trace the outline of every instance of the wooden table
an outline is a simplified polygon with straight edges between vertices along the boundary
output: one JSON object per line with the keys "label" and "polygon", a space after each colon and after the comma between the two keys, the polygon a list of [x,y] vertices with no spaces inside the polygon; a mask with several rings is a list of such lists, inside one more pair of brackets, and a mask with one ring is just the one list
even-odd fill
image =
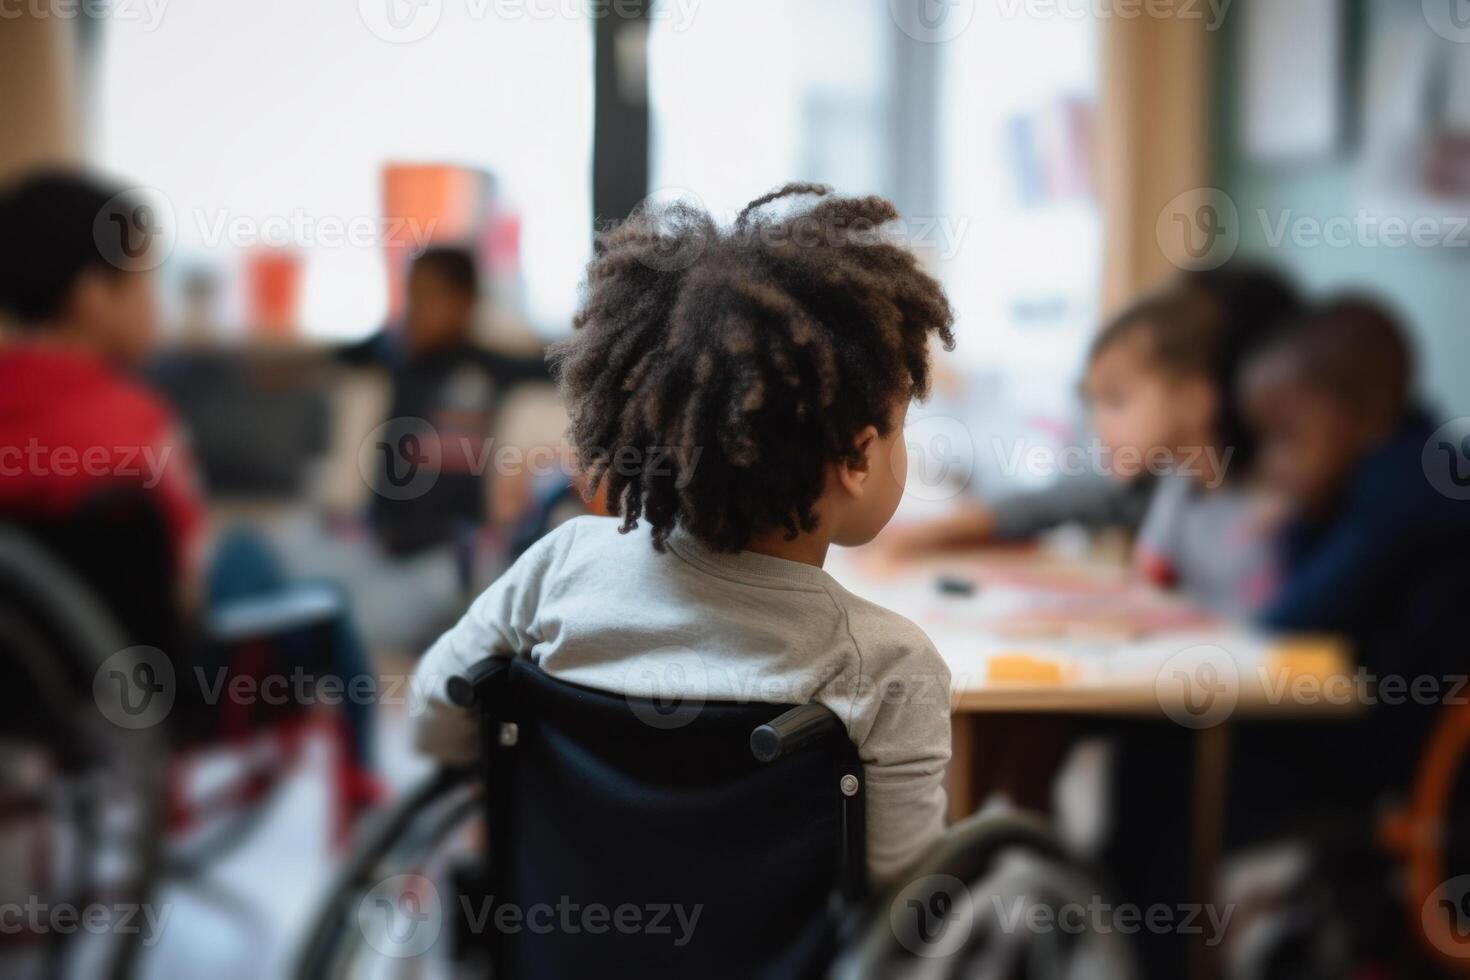
{"label": "wooden table", "polygon": [[[1190,732],[1193,744],[1190,890],[1204,902],[1214,881],[1224,828],[1231,720],[1247,717],[1340,716],[1356,711],[1350,655],[1342,643],[1319,637],[1271,637],[1248,628],[1205,620],[1172,598],[1132,580],[1125,567],[1031,550],[1005,548],[884,567],[860,551],[833,551],[826,569],[851,591],[904,615],[925,630],[951,671],[953,750],[948,779],[951,820],[962,819],[984,803],[979,752],[980,732],[989,717],[1022,716],[1039,722],[1091,717],[1172,720]],[[1201,949],[1190,975],[1212,975],[1208,950]]]}

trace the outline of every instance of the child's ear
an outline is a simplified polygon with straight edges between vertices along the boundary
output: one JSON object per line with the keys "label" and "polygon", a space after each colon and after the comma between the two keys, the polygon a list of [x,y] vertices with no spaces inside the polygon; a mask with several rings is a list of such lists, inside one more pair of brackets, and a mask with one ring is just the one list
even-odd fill
{"label": "child's ear", "polygon": [[836,467],[838,478],[844,488],[853,496],[857,497],[862,495],[874,465],[874,456],[879,447],[879,434],[875,426],[869,425],[860,431],[854,439],[854,447],[858,456],[856,463],[845,459],[839,462]]}

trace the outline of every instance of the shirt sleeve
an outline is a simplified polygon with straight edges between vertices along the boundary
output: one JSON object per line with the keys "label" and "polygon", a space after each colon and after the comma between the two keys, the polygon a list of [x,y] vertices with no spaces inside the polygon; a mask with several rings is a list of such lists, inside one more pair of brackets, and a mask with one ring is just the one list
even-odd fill
{"label": "shirt sleeve", "polygon": [[1033,537],[1064,524],[1075,523],[1090,528],[1119,526],[1131,529],[1139,526],[1148,498],[1144,477],[1126,484],[1104,476],[1064,476],[1045,489],[1003,496],[990,505],[994,515],[996,536],[1003,540],[1019,540]]}
{"label": "shirt sleeve", "polygon": [[914,865],[944,833],[947,809],[944,775],[951,755],[949,668],[924,638],[922,648],[865,654],[864,670],[873,672],[864,681],[866,706],[858,705],[858,710],[871,715],[871,725],[858,747],[866,778],[866,807],[868,866],[873,885],[883,887]]}
{"label": "shirt sleeve", "polygon": [[451,703],[447,696],[447,681],[487,657],[528,655],[540,639],[537,612],[545,581],[574,539],[576,521],[569,522],[540,539],[472,603],[465,615],[430,647],[416,667],[412,688],[415,742],[419,750],[452,766],[474,761],[478,752],[478,721],[472,712]]}

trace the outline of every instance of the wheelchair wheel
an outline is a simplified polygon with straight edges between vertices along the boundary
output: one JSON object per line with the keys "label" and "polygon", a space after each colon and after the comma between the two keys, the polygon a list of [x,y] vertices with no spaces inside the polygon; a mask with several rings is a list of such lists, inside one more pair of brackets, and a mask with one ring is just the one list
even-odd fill
{"label": "wheelchair wheel", "polygon": [[1130,950],[1102,918],[1107,904],[1097,874],[1069,853],[1040,820],[1019,814],[981,814],[953,828],[942,845],[880,903],[857,946],[840,961],[833,975],[844,980],[874,980],[898,977],[928,980],[1051,980],[1127,978],[1137,974]]}
{"label": "wheelchair wheel", "polygon": [[147,938],[148,906],[157,873],[163,821],[163,738],[157,730],[125,730],[106,719],[93,695],[93,678],[106,660],[124,654],[119,632],[80,582],[19,532],[0,528],[0,742],[0,900],[26,913],[0,947],[0,973],[8,977],[123,977],[131,975],[139,948]]}
{"label": "wheelchair wheel", "polygon": [[441,895],[433,881],[443,878],[453,854],[475,851],[474,826],[485,808],[482,787],[465,772],[444,772],[431,777],[365,824],[351,855],[321,906],[324,910],[307,935],[293,975],[301,980],[344,978],[449,976],[454,970],[447,952],[454,945],[440,934],[453,927],[453,895]]}

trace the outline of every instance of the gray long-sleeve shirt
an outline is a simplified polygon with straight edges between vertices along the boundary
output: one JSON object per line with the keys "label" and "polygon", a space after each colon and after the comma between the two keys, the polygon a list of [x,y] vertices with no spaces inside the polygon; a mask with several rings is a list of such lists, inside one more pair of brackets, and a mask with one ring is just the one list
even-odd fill
{"label": "gray long-sleeve shirt", "polygon": [[427,693],[427,704],[417,722],[419,747],[448,762],[468,762],[476,755],[476,721],[446,700],[445,681],[488,655],[528,656],[551,675],[601,690],[647,697],[786,703],[821,702],[842,719],[865,767],[869,869],[875,882],[889,881],[922,855],[942,832],[946,805],[942,779],[950,755],[949,670],[923,632],[903,617],[849,593],[820,568],[752,552],[717,553],[681,531],[671,536],[666,553],[654,551],[646,525],[621,535],[613,518],[581,517],[554,530],[526,552],[425,655],[415,677],[415,690]]}

